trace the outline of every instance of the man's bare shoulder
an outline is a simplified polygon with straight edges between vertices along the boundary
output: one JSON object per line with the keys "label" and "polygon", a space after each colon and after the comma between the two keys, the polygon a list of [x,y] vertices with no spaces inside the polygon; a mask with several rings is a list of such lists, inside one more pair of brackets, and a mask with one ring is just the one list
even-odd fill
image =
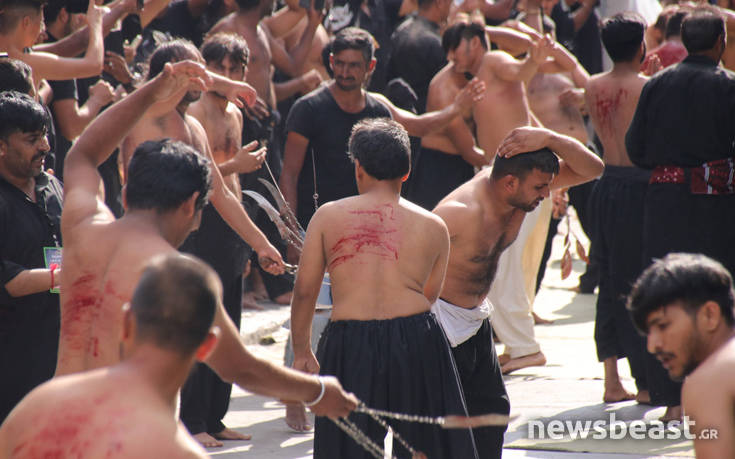
{"label": "man's bare shoulder", "polygon": [[439,231],[446,230],[446,224],[442,218],[435,214],[419,206],[408,200],[401,198],[398,204],[417,222]]}
{"label": "man's bare shoulder", "polygon": [[237,30],[235,23],[234,24],[235,13],[231,13],[219,20],[210,30],[209,34],[214,34],[224,32],[236,32]]}
{"label": "man's bare shoulder", "polygon": [[719,349],[708,357],[705,361],[700,364],[698,368],[687,377],[686,385],[702,389],[711,387],[711,381],[719,381],[718,387],[724,388],[729,392],[735,394],[735,338],[732,338]]}

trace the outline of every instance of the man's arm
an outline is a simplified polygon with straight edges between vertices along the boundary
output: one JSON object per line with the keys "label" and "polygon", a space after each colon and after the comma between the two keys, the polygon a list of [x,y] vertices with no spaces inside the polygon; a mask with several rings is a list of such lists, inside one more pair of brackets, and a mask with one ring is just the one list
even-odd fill
{"label": "man's arm", "polygon": [[114,97],[114,90],[108,82],[100,80],[89,89],[89,97],[86,103],[81,107],[78,106],[78,101],[74,98],[70,98],[53,101],[53,111],[61,133],[66,139],[72,140],[76,138],[84,129],[97,115],[103,107],[112,101]]}
{"label": "man's arm", "polygon": [[589,18],[599,0],[581,0],[581,7],[576,10],[571,16],[572,20],[574,24],[574,33],[578,32],[582,28]]}
{"label": "man's arm", "polygon": [[525,53],[533,44],[533,38],[524,33],[509,27],[495,26],[486,26],[485,29],[490,41],[497,44],[499,49],[507,52],[513,56]]}
{"label": "man's arm", "polygon": [[264,29],[268,39],[272,55],[272,63],[279,69],[291,77],[295,77],[301,74],[305,62],[311,49],[313,39],[322,18],[321,12],[315,11],[313,8],[308,11],[308,21],[299,41],[288,53],[282,43],[274,39],[267,28]]}
{"label": "man's arm", "polygon": [[132,94],[112,106],[93,121],[77,140],[65,159],[65,199],[62,217],[62,233],[70,235],[70,228],[89,218],[98,217],[112,220],[114,218],[98,196],[101,180],[97,167],[104,162],[126,135],[156,101],[189,86],[192,81],[196,81],[205,89],[206,73],[202,65],[189,61],[182,61],[173,65],[167,64],[161,74],[144,85]]}
{"label": "man's arm", "polygon": [[369,93],[387,107],[395,121],[396,121],[404,127],[410,136],[421,137],[439,130],[445,127],[456,117],[460,115],[465,110],[470,110],[473,102],[479,100],[483,97],[485,90],[484,82],[477,79],[472,79],[457,95],[452,103],[441,110],[429,112],[419,115],[397,107],[390,102],[390,100],[381,94],[375,93]]}
{"label": "man's arm", "polygon": [[19,297],[42,292],[49,290],[53,287],[58,287],[60,283],[61,269],[56,269],[52,278],[51,269],[40,268],[36,269],[26,269],[21,271],[3,286],[11,297]]}
{"label": "man's arm", "polygon": [[[730,457],[735,457],[735,449],[732,442],[735,437],[735,421],[733,417],[732,371],[714,371],[711,365],[706,373],[696,372],[686,379],[682,388],[682,404],[684,412],[693,423],[689,426],[694,437],[694,445],[696,457],[700,459],[710,459]],[[721,384],[712,385],[711,381],[721,381]]]}
{"label": "man's arm", "polygon": [[641,168],[651,168],[654,166],[646,160],[645,142],[647,133],[647,117],[649,93],[648,89],[651,82],[650,80],[643,88],[639,99],[633,119],[632,119],[625,137],[625,144],[628,155],[632,163]]}
{"label": "man's arm", "polygon": [[434,265],[427,281],[424,286],[423,293],[432,305],[440,295],[446,271],[450,246],[449,234],[446,225],[440,217],[432,216],[435,220],[436,234],[432,245],[431,246],[433,250],[438,252]]}
{"label": "man's arm", "polygon": [[587,182],[602,174],[604,167],[602,160],[577,140],[571,137],[557,133],[548,129],[531,127],[523,127],[512,130],[499,146],[497,154],[500,156],[510,157],[515,155],[538,150],[545,147],[550,149],[559,156],[559,172],[550,184],[550,188],[564,188]]}
{"label": "man's arm", "polygon": [[514,58],[509,54],[503,51],[493,52],[486,55],[485,59],[488,59],[494,74],[499,78],[506,81],[529,81],[536,73],[541,65],[545,63],[552,46],[550,41],[547,37],[542,37],[533,44],[529,50],[529,54],[526,58],[519,60]]}
{"label": "man's arm", "polygon": [[[309,142],[307,138],[300,134],[294,131],[290,131],[287,135],[286,144],[284,149],[283,164],[279,185],[286,201],[296,216],[298,214],[298,201],[297,190],[298,178],[301,172]],[[289,254],[288,258],[290,262],[295,263],[299,259],[297,254],[289,245]]]}

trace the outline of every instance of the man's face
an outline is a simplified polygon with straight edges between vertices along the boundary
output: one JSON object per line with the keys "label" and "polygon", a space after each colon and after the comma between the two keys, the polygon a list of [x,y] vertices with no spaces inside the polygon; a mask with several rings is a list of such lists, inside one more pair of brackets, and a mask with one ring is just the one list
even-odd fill
{"label": "man's face", "polygon": [[462,39],[457,48],[448,52],[447,57],[448,61],[453,63],[454,72],[465,74],[466,73],[473,73],[474,64],[477,57],[471,46],[471,41],[466,39]]}
{"label": "man's face", "polygon": [[21,179],[29,179],[38,176],[43,169],[44,161],[50,149],[49,144],[44,131],[24,132],[18,131],[11,134],[4,140],[0,140],[0,159],[3,163],[4,168],[15,177]]}
{"label": "man's face", "polygon": [[[232,61],[229,56],[225,56],[220,62],[211,62],[207,63],[207,69],[213,72],[235,81],[244,81],[247,75],[247,67],[243,64]],[[223,95],[218,93],[219,97],[224,97]]]}
{"label": "man's face", "polygon": [[519,180],[518,188],[515,194],[510,197],[508,201],[511,206],[518,208],[526,212],[531,212],[539,205],[542,200],[549,196],[549,185],[554,175],[550,173],[543,172],[538,169],[534,169],[523,178]]}
{"label": "man's face", "polygon": [[646,325],[648,329],[647,338],[647,349],[660,360],[672,379],[680,381],[695,369],[699,363],[696,356],[700,347],[700,335],[696,327],[696,319],[686,312],[681,303],[677,301],[650,313],[646,320]]}
{"label": "man's face", "polygon": [[335,81],[338,87],[345,91],[359,90],[367,80],[369,73],[369,62],[366,62],[364,55],[360,50],[352,49],[347,49],[334,54],[330,57]]}

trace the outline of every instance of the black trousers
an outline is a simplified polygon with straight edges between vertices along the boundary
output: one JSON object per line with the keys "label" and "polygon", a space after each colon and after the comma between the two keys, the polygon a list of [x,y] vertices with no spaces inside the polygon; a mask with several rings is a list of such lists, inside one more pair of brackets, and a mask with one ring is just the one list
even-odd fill
{"label": "black trousers", "polygon": [[[722,263],[731,273],[735,271],[735,204],[735,195],[696,195],[691,193],[688,184],[653,184],[649,186],[645,201],[643,238],[644,242],[643,259],[645,269],[653,260],[674,252],[701,253]],[[663,368],[658,363],[658,370],[649,381],[652,401],[656,404],[675,406],[681,403],[681,384],[672,382]]]}
{"label": "black trousers", "polygon": [[[479,415],[491,413],[509,414],[510,410],[510,405],[492,338],[492,333],[489,321],[486,319],[481,327],[474,336],[451,350],[453,354],[460,377],[469,415]],[[506,426],[500,427],[494,426],[473,429],[480,459],[501,458]]]}
{"label": "black trousers", "polygon": [[611,357],[627,357],[639,391],[647,389],[645,340],[636,330],[625,306],[632,285],[643,270],[641,257],[643,241],[643,209],[650,173],[639,168],[606,166],[604,174],[596,184],[590,197],[590,207],[595,208],[594,235],[593,244],[596,249],[593,255],[599,267],[599,293],[596,305],[595,339],[599,362]]}
{"label": "black trousers", "polygon": [[[334,375],[339,379],[345,389],[352,392],[369,407],[402,413],[441,417],[448,414],[465,415],[466,409],[456,369],[446,337],[433,314],[425,313],[385,320],[358,321],[354,320],[330,322],[321,337],[317,353],[322,375]],[[414,448],[425,453],[430,459],[478,458],[471,429],[442,429],[435,425],[389,420],[389,424]],[[334,458],[365,459],[373,457],[328,419],[318,416],[315,423],[314,458]],[[353,413],[348,417],[375,442],[381,445],[386,432],[383,428],[366,415]],[[411,457],[396,441],[393,453],[400,458]]]}
{"label": "black trousers", "polygon": [[420,206],[430,211],[448,194],[474,176],[474,167],[468,163],[459,155],[451,155],[438,150],[422,147],[418,157],[415,170],[411,173],[412,179],[411,187],[408,199]]}

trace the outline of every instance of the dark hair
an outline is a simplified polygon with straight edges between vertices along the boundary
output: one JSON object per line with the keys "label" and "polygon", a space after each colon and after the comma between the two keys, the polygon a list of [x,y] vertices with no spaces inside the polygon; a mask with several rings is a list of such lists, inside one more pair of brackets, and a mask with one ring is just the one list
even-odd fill
{"label": "dark hair", "polygon": [[4,34],[9,32],[15,28],[22,17],[30,10],[34,11],[38,14],[41,13],[45,0],[3,0],[0,4],[0,33]]}
{"label": "dark hair", "polygon": [[232,33],[221,33],[207,36],[200,48],[202,56],[207,63],[220,63],[226,56],[234,63],[244,66],[248,66],[249,56],[249,49],[246,40],[239,35]]}
{"label": "dark hair", "polygon": [[432,4],[436,3],[437,0],[418,0],[418,8],[420,9],[424,9],[431,6]]}
{"label": "dark hair", "polygon": [[462,22],[457,22],[446,29],[442,37],[442,46],[446,54],[447,53],[456,49],[460,44],[463,39],[470,40],[474,37],[478,37],[484,49],[488,49],[485,27],[483,25],[473,22],[468,23]]}
{"label": "dark hair", "polygon": [[723,17],[712,8],[698,7],[683,20],[681,33],[682,41],[689,54],[695,53],[712,49],[716,44],[719,38],[725,34],[725,22]]}
{"label": "dark hair", "polygon": [[663,34],[665,33],[666,27],[667,22],[671,15],[678,11],[680,6],[675,4],[671,4],[664,7],[658,16],[655,23],[653,25],[654,28],[659,30]]}
{"label": "dark hair", "polygon": [[348,49],[361,51],[368,65],[374,57],[375,43],[373,36],[368,32],[357,27],[347,27],[338,32],[332,41],[331,52],[334,55]]}
{"label": "dark hair", "polygon": [[666,23],[665,34],[664,36],[667,40],[671,37],[680,37],[683,20],[688,16],[691,10],[688,8],[681,7],[670,16],[669,17]]}
{"label": "dark hair", "polygon": [[732,314],[735,300],[732,277],[722,264],[702,254],[672,253],[662,259],[655,260],[653,264],[646,268],[635,283],[629,296],[627,306],[636,328],[643,333],[647,333],[646,321],[649,314],[674,302],[680,301],[687,312],[693,316],[701,305],[708,301],[715,301],[720,307],[722,315],[728,325],[733,326],[735,319]]}
{"label": "dark hair", "polygon": [[559,174],[559,162],[557,157],[549,148],[543,148],[538,150],[530,152],[518,154],[508,158],[497,156],[494,161],[491,174],[491,177],[495,180],[499,179],[507,175],[512,175],[523,180],[533,169],[537,169],[544,173]]}
{"label": "dark hair", "polygon": [[160,212],[165,212],[174,209],[191,197],[194,192],[199,192],[195,205],[197,211],[206,205],[211,187],[210,162],[190,146],[182,142],[165,139],[145,142],[137,146],[129,165],[126,192],[127,203],[131,209],[154,209]]}
{"label": "dark hair", "polygon": [[155,258],[144,270],[131,299],[131,310],[136,322],[136,342],[151,342],[161,348],[177,352],[185,357],[191,355],[204,340],[213,322],[220,294],[216,286],[219,281],[214,271],[202,261],[191,256],[176,253]]}
{"label": "dark hair", "polygon": [[166,63],[173,63],[189,59],[193,60],[197,60],[201,59],[201,55],[199,51],[191,41],[182,38],[178,38],[173,40],[163,43],[155,50],[151,56],[148,66],[148,73],[147,80],[154,78],[162,71]]}
{"label": "dark hair", "polygon": [[645,21],[641,16],[636,13],[628,12],[619,13],[603,21],[601,29],[601,38],[604,46],[610,57],[613,62],[627,62],[632,60],[638,52],[643,41],[646,27]]}
{"label": "dark hair", "polygon": [[15,91],[5,91],[0,93],[0,139],[7,139],[8,136],[16,132],[30,133],[33,132],[41,132],[46,133],[46,126],[51,122],[48,114],[41,105],[26,94]]}
{"label": "dark hair", "polygon": [[372,119],[363,119],[353,126],[349,142],[349,155],[352,160],[358,160],[363,169],[371,176],[379,180],[391,180],[405,176],[410,171],[410,144],[407,132],[399,123],[387,118],[374,118]]}
{"label": "dark hair", "polygon": [[32,68],[22,61],[4,57],[0,59],[0,91],[15,91],[30,95],[33,90]]}
{"label": "dark hair", "polygon": [[252,10],[258,7],[260,3],[260,0],[236,0],[237,5],[240,10],[247,11]]}

